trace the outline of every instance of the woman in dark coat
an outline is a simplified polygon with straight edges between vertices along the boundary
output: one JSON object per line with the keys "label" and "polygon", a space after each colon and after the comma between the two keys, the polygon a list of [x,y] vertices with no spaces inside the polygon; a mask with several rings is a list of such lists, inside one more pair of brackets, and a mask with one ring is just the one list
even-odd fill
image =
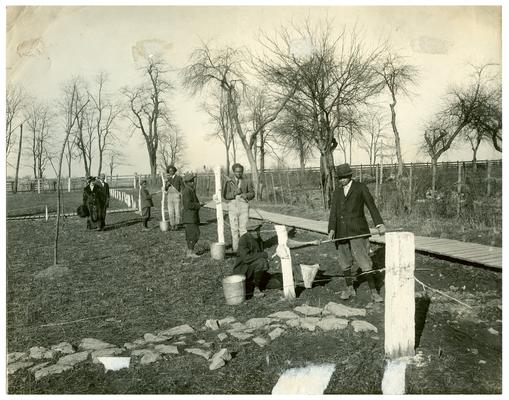
{"label": "woman in dark coat", "polygon": [[105,201],[103,192],[101,188],[96,184],[94,176],[87,179],[87,186],[85,186],[83,193],[83,205],[88,211],[87,225],[87,229],[93,229],[102,230],[102,227],[100,227],[100,217],[102,213],[105,206]]}

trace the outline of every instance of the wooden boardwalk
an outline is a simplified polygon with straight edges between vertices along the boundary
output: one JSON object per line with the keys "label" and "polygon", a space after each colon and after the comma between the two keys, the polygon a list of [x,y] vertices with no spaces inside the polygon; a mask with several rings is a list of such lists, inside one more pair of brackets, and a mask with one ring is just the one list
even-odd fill
{"label": "wooden boardwalk", "polygon": [[[502,270],[502,248],[449,239],[419,236],[415,236],[415,247],[418,252],[444,257],[455,261],[479,265],[499,270]],[[327,234],[328,221],[324,221],[312,220],[298,217],[279,214],[258,209],[250,208],[249,218],[269,221],[273,223],[294,227],[301,229],[320,233]],[[372,236],[369,241],[379,244],[385,244],[385,237],[378,234],[376,229],[371,229]],[[210,202],[204,207],[215,209],[215,204]],[[223,203],[224,210],[227,210],[227,204]]]}

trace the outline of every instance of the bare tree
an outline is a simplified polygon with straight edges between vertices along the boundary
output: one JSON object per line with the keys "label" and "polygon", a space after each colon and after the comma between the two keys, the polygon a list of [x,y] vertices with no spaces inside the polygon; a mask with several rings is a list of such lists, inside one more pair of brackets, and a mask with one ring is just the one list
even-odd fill
{"label": "bare tree", "polygon": [[361,134],[357,136],[357,142],[360,148],[368,154],[369,162],[370,166],[375,166],[381,153],[381,141],[386,138],[384,131],[386,127],[381,114],[377,112],[372,111],[367,113],[362,124]]}
{"label": "bare tree", "polygon": [[157,159],[160,136],[161,124],[168,128],[169,114],[169,110],[165,99],[172,87],[169,81],[164,77],[167,71],[165,62],[160,58],[149,56],[142,70],[147,81],[147,83],[132,89],[126,88],[122,89],[122,93],[126,96],[130,113],[128,117],[134,129],[139,131],[143,136],[148,154],[151,171],[151,179],[155,182],[157,175]]}
{"label": "bare tree", "polygon": [[403,169],[404,165],[401,146],[400,134],[397,127],[396,108],[399,95],[410,96],[409,87],[415,84],[418,75],[418,71],[416,67],[409,64],[405,64],[402,58],[396,54],[389,52],[388,53],[377,68],[377,71],[382,80],[381,84],[388,90],[391,97],[390,109],[391,113],[391,124],[394,136],[394,140],[398,164],[397,177],[396,181],[399,193],[401,188],[401,179],[403,175]]}
{"label": "bare tree", "polygon": [[464,88],[455,88],[449,91],[446,97],[444,108],[434,116],[433,120],[428,123],[425,129],[423,147],[430,156],[432,164],[432,190],[436,190],[436,168],[439,158],[452,147],[451,146],[461,132],[469,125],[474,122],[476,117],[480,114],[487,95],[486,83],[483,79],[483,73],[488,65],[475,68],[473,82]]}
{"label": "bare tree", "polygon": [[108,166],[110,179],[113,179],[113,175],[116,168],[122,165],[130,165],[130,164],[126,162],[125,156],[123,155],[119,149],[111,148],[110,148],[105,155],[106,155],[106,159],[108,160]]}
{"label": "bare tree", "polygon": [[482,131],[481,132],[476,129],[474,129],[467,127],[464,131],[463,135],[463,140],[469,144],[471,148],[472,152],[472,158],[473,170],[476,171],[477,169],[477,153],[479,148],[482,141],[486,139],[486,137]]}
{"label": "bare tree", "polygon": [[48,161],[49,161],[51,145],[50,141],[51,137],[50,132],[51,115],[48,106],[33,100],[27,110],[26,121],[26,125],[28,128],[32,139],[29,145],[32,161],[33,174],[35,179],[42,178]]}
{"label": "bare tree", "polygon": [[6,94],[6,157],[8,157],[12,149],[14,142],[14,137],[13,135],[23,121],[23,111],[26,95],[23,88],[21,86],[10,84],[12,85],[7,85]]}
{"label": "bare tree", "polygon": [[183,165],[184,161],[184,152],[186,148],[185,138],[181,131],[178,127],[173,127],[172,129],[166,131],[160,135],[159,150],[159,157],[161,165],[164,170],[171,165]]}
{"label": "bare tree", "polygon": [[[471,123],[471,127],[492,142],[493,146],[497,151],[502,152],[502,86],[498,82],[492,87],[487,87],[484,93],[482,93],[482,98]],[[499,81],[500,77],[496,80]]]}
{"label": "bare tree", "polygon": [[[264,57],[258,59],[257,64],[263,75],[269,82],[285,91],[296,86],[295,96],[291,99],[291,103],[299,103],[305,112],[305,118],[313,124],[312,139],[321,156],[321,172],[324,206],[328,208],[335,185],[335,170],[333,152],[337,145],[336,134],[340,127],[347,126],[350,121],[349,115],[355,113],[356,108],[366,104],[369,98],[381,90],[374,67],[382,52],[380,47],[369,50],[364,45],[355,31],[348,33],[344,30],[338,34],[333,33],[331,21],[320,21],[319,27],[315,28],[307,21],[302,27],[293,26],[291,30],[285,27],[281,28],[274,39],[265,35],[262,40],[262,44],[266,50]],[[309,51],[299,54],[295,51],[295,37],[300,38],[306,42]]]}
{"label": "bare tree", "polygon": [[276,119],[278,115],[295,92],[295,87],[287,91],[280,102],[256,124],[256,128],[243,125],[242,112],[241,108],[247,86],[244,74],[246,56],[242,50],[229,47],[216,50],[211,49],[206,43],[199,48],[195,49],[191,55],[189,64],[182,72],[184,86],[186,86],[194,96],[206,88],[219,89],[224,93],[235,129],[236,133],[243,147],[249,163],[256,194],[259,195],[258,189],[259,179],[257,162],[255,152],[256,145],[260,132]]}
{"label": "bare tree", "polygon": [[57,209],[55,227],[54,252],[54,265],[58,265],[58,247],[60,227],[61,199],[61,177],[62,163],[67,144],[78,118],[88,103],[88,100],[84,102],[80,102],[79,85],[77,79],[73,79],[64,85],[60,103],[62,114],[64,118],[63,124],[64,128],[64,138],[61,150],[59,154],[59,161],[57,179]]}
{"label": "bare tree", "polygon": [[90,113],[90,126],[94,131],[97,142],[98,170],[97,175],[100,175],[102,171],[104,154],[107,149],[116,139],[113,130],[113,123],[120,113],[120,108],[112,102],[109,94],[105,92],[108,79],[108,75],[104,72],[100,72],[95,76],[96,91],[89,91],[92,106]]}

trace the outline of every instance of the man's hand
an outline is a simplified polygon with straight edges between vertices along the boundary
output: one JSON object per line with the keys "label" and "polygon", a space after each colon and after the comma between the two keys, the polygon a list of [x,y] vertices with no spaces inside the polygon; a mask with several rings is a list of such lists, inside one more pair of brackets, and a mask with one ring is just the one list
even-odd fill
{"label": "man's hand", "polygon": [[335,235],[335,231],[334,230],[330,230],[328,234],[328,238],[329,240],[333,240]]}
{"label": "man's hand", "polygon": [[386,233],[386,229],[384,224],[379,224],[381,225],[377,226],[378,231],[379,235],[384,235]]}

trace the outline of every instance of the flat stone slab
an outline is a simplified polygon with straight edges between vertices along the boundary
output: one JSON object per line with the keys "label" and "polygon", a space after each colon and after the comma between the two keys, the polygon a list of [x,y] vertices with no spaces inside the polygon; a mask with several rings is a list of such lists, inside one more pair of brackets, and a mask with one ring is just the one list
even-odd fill
{"label": "flat stone slab", "polygon": [[335,303],[330,301],[324,308],[324,310],[329,312],[339,317],[365,316],[366,316],[366,309],[362,309],[349,307],[342,304]]}
{"label": "flat stone slab", "polygon": [[70,343],[66,342],[62,342],[55,345],[51,346],[51,350],[53,350],[59,353],[64,354],[71,354],[75,352],[74,348],[73,347]]}
{"label": "flat stone slab", "polygon": [[228,325],[236,321],[235,317],[229,316],[228,317],[221,319],[218,322],[220,327],[223,327]]}
{"label": "flat stone slab", "polygon": [[134,340],[133,343],[136,347],[140,347],[145,345],[147,344],[145,340],[141,338]]}
{"label": "flat stone slab", "polygon": [[44,347],[39,346],[35,346],[35,347],[30,348],[29,352],[30,356],[30,358],[35,359],[49,359],[53,358],[56,354],[57,353],[53,350],[48,349]]}
{"label": "flat stone slab", "polygon": [[30,372],[33,373],[38,370],[50,364],[50,362],[45,362],[37,364],[27,370]]}
{"label": "flat stone slab", "polygon": [[239,322],[235,322],[230,324],[230,330],[234,330],[241,331],[248,329],[248,327],[244,324]]}
{"label": "flat stone slab", "polygon": [[323,331],[340,330],[344,329],[348,326],[349,322],[347,319],[338,318],[332,317],[334,318],[325,318],[321,320],[317,323],[317,327],[323,330]]}
{"label": "flat stone slab", "polygon": [[245,322],[245,324],[248,328],[257,329],[258,329],[270,324],[273,320],[269,318],[251,318]]}
{"label": "flat stone slab", "polygon": [[117,347],[114,345],[94,338],[85,338],[80,342],[79,347],[81,350],[96,350],[113,347]]}
{"label": "flat stone slab", "polygon": [[17,361],[7,365],[7,371],[8,375],[13,374],[19,370],[24,369],[25,369],[34,365],[34,362],[28,361]]}
{"label": "flat stone slab", "polygon": [[280,311],[271,314],[267,317],[272,318],[285,320],[296,319],[294,318],[299,318],[299,315],[291,311]]}
{"label": "flat stone slab", "polygon": [[217,336],[220,341],[223,341],[228,338],[228,335],[227,334],[222,332],[223,333],[219,333]]}
{"label": "flat stone slab", "polygon": [[374,331],[375,333],[379,332],[375,326],[368,322],[363,320],[355,320],[350,323],[353,327],[355,332]]}
{"label": "flat stone slab", "polygon": [[300,324],[300,328],[309,330],[310,331],[315,331],[317,326],[320,321],[320,318],[316,317],[307,317],[303,318],[299,319]]}
{"label": "flat stone slab", "polygon": [[205,321],[205,327],[210,329],[214,331],[218,330],[220,326],[219,323],[219,321],[214,319],[210,319]]}
{"label": "flat stone slab", "polygon": [[147,351],[142,357],[140,361],[141,366],[142,365],[145,365],[150,364],[159,360],[161,357],[160,353],[153,351]]}
{"label": "flat stone slab", "polygon": [[18,361],[23,361],[28,359],[28,354],[25,352],[12,352],[7,354],[7,363],[12,363]]}
{"label": "flat stone slab", "polygon": [[240,340],[245,340],[250,338],[253,337],[253,334],[235,330],[229,330],[228,333],[232,336]]}
{"label": "flat stone slab", "polygon": [[276,328],[268,334],[271,340],[274,340],[280,336],[285,332],[285,330],[281,328]]}
{"label": "flat stone slab", "polygon": [[158,343],[166,341],[168,341],[171,337],[166,336],[161,334],[157,335],[151,334],[152,333],[147,333],[144,335],[144,339],[146,343]]}
{"label": "flat stone slab", "polygon": [[167,330],[161,332],[160,335],[167,336],[174,336],[187,334],[194,333],[194,329],[190,326],[186,324],[182,325],[180,325]]}
{"label": "flat stone slab", "polygon": [[210,371],[211,370],[215,370],[225,365],[227,361],[231,360],[232,356],[226,348],[223,348],[212,356],[211,362],[209,366]]}
{"label": "flat stone slab", "polygon": [[186,352],[200,356],[206,359],[207,360],[209,360],[211,353],[210,351],[206,351],[202,349],[196,348],[186,348],[185,350]]}
{"label": "flat stone slab", "polygon": [[258,336],[252,339],[258,346],[262,348],[269,344],[269,341],[262,337]]}
{"label": "flat stone slab", "polygon": [[57,364],[62,365],[74,366],[75,365],[88,359],[89,352],[87,351],[82,351],[84,352],[80,352],[67,355],[60,358],[57,362]]}
{"label": "flat stone slab", "polygon": [[116,356],[122,353],[123,351],[122,349],[118,348],[106,348],[108,349],[104,349],[96,350],[91,353],[92,361],[93,363],[97,364],[101,362],[98,358],[101,357],[109,357]]}
{"label": "flat stone slab", "polygon": [[58,363],[40,369],[36,371],[35,372],[35,380],[37,381],[45,377],[50,375],[59,374],[65,371],[72,369],[72,365],[58,364]]}
{"label": "flat stone slab", "polygon": [[128,350],[130,350],[134,349],[138,346],[133,343],[127,342],[125,343],[124,343],[123,347]]}
{"label": "flat stone slab", "polygon": [[179,351],[177,347],[178,346],[170,345],[159,344],[154,346],[154,350],[162,354],[179,354]]}
{"label": "flat stone slab", "polygon": [[322,308],[310,306],[305,304],[304,305],[298,306],[294,308],[294,311],[298,312],[307,316],[313,316],[322,314],[323,311]]}

